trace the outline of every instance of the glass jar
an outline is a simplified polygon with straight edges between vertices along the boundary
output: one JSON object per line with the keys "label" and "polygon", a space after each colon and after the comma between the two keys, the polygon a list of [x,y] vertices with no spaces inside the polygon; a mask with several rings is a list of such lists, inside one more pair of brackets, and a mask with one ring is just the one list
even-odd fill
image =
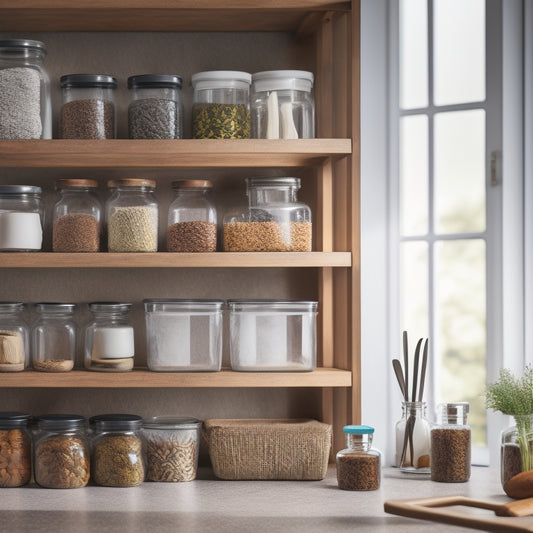
{"label": "glass jar", "polygon": [[50,85],[47,73],[43,66],[43,61],[46,55],[46,48],[43,42],[33,40],[21,39],[12,39],[8,40],[0,40],[0,139],[12,140],[17,139],[52,139]]}
{"label": "glass jar", "polygon": [[158,203],[153,193],[157,184],[153,179],[123,179],[109,180],[107,186],[112,192],[106,204],[106,216],[108,236],[108,252],[156,252],[158,248]]}
{"label": "glass jar", "polygon": [[56,187],[62,198],[54,205],[53,220],[53,252],[98,252],[100,248],[101,218],[101,203],[96,193],[98,186],[98,181],[90,179],[57,179]]}
{"label": "glass jar", "polygon": [[300,179],[293,177],[280,177],[276,178],[261,177],[246,179],[248,202],[248,208],[243,212],[230,212],[224,218],[224,251],[258,251],[277,252],[281,251],[296,252],[312,251],[312,233],[311,210],[307,205],[297,201],[297,192],[300,188]]}
{"label": "glass jar", "polygon": [[250,112],[249,97],[251,78],[249,73],[237,71],[224,71],[209,71],[196,73],[192,77],[192,83],[194,90],[192,114],[194,139],[241,139],[250,138]]}
{"label": "glass jar", "polygon": [[114,95],[114,91],[117,87],[117,82],[114,77],[105,75],[79,74],[71,74],[60,77],[60,84],[62,91],[62,105],[60,113],[60,139],[112,139],[116,137],[116,119]]}
{"label": "glass jar", "polygon": [[0,462],[3,466],[0,470],[0,488],[15,487],[20,487],[25,485],[30,481],[32,472],[31,463],[31,437],[29,427],[31,416],[27,414],[15,412],[0,412]]}
{"label": "glass jar", "polygon": [[0,372],[13,372],[22,371],[28,366],[29,360],[29,331],[27,323],[23,317],[23,313],[26,307],[24,303],[16,302],[0,302]]}
{"label": "glass jar", "polygon": [[182,139],[182,128],[183,114],[181,100],[182,77],[175,75],[136,75],[128,78],[128,88],[131,92],[131,101],[128,108],[128,127],[130,139]]}
{"label": "glass jar", "polygon": [[73,319],[75,304],[63,303],[36,303],[35,308],[39,316],[32,330],[32,365],[35,370],[46,372],[66,372],[72,370],[74,365],[76,346],[76,326]]}
{"label": "glass jar", "polygon": [[210,202],[208,196],[213,186],[209,180],[179,180],[171,183],[175,194],[173,202],[169,205],[167,235],[167,252],[215,252],[217,245],[217,214],[215,206]]}
{"label": "glass jar", "polygon": [[468,402],[440,404],[438,408],[438,424],[431,429],[431,441],[430,445],[431,453],[431,480],[439,482],[465,482],[469,480],[471,471],[471,428],[466,424],[469,411],[469,406]]}
{"label": "glass jar", "polygon": [[85,331],[85,369],[108,372],[119,372],[130,371],[134,364],[134,330],[128,319],[128,314],[131,308],[131,303],[99,302],[89,303],[89,310],[93,313],[94,319],[87,327]]}
{"label": "glass jar", "polygon": [[396,425],[395,429],[396,437],[396,465],[400,467],[400,470],[407,473],[426,474],[430,474],[430,437],[431,425],[426,415],[427,407],[426,402],[402,402],[402,418]]}
{"label": "glass jar", "polygon": [[0,185],[0,251],[41,251],[43,236],[44,214],[41,204],[41,188],[36,186],[18,185]]}
{"label": "glass jar", "polygon": [[136,415],[120,414],[110,414],[94,416],[94,432],[92,450],[92,479],[97,485],[115,487],[131,487],[139,485],[145,480],[145,462],[143,445],[141,438],[142,418]]}
{"label": "glass jar", "polygon": [[314,77],[311,72],[295,70],[278,70],[255,73],[252,77],[251,113],[252,138],[275,139],[315,138],[315,106],[312,92]]}
{"label": "glass jar", "polygon": [[501,483],[505,491],[506,483],[512,478],[522,472],[533,470],[533,414],[527,415],[513,415],[515,424],[502,432],[501,437]]}
{"label": "glass jar", "polygon": [[345,490],[375,490],[379,488],[381,475],[381,454],[378,450],[371,447],[373,438],[374,428],[370,426],[354,425],[344,426],[343,431],[346,435],[346,448],[338,452],[336,456],[337,474],[337,479],[339,488]]}
{"label": "glass jar", "polygon": [[45,415],[37,418],[37,429],[34,436],[34,474],[36,483],[42,487],[56,489],[80,488],[86,486],[90,477],[90,449],[86,431],[86,420],[83,416],[75,415]]}

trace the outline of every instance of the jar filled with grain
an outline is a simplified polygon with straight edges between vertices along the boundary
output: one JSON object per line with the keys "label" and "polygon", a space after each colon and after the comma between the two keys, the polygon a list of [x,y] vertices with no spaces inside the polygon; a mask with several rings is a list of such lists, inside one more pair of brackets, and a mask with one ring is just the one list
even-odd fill
{"label": "jar filled with grain", "polygon": [[158,248],[158,204],[154,194],[156,184],[155,180],[130,178],[132,179],[116,179],[108,181],[107,187],[113,192],[106,203],[106,216],[108,239],[108,252],[156,252]]}
{"label": "jar filled with grain", "polygon": [[0,302],[0,372],[13,372],[22,371],[28,366],[29,360],[29,328],[24,316],[26,305],[20,302]]}
{"label": "jar filled with grain", "polygon": [[60,77],[60,84],[62,91],[62,106],[60,112],[60,139],[112,139],[116,137],[116,118],[114,92],[117,87],[117,82],[114,77],[106,75],[82,74],[71,74]]}
{"label": "jar filled with grain", "polygon": [[53,220],[53,252],[98,252],[100,248],[101,218],[101,204],[97,195],[98,181],[90,179],[57,179],[56,188],[61,196],[60,200],[54,205]]}
{"label": "jar filled with grain", "polygon": [[248,202],[248,208],[243,211],[231,212],[227,213],[224,218],[224,250],[232,252],[240,251],[277,252],[306,252],[312,250],[312,232],[311,209],[305,204],[297,201],[297,193],[301,185],[300,179],[295,177],[255,177],[246,179]]}
{"label": "jar filled with grain", "polygon": [[169,205],[167,235],[167,252],[215,252],[217,247],[217,212],[215,207],[208,197],[213,186],[209,180],[179,180],[172,183],[175,196],[173,202]]}
{"label": "jar filled with grain", "polygon": [[27,484],[30,480],[32,471],[31,466],[31,436],[29,428],[31,415],[17,412],[0,412],[0,463],[2,463],[2,468],[0,468],[0,487],[20,487]]}

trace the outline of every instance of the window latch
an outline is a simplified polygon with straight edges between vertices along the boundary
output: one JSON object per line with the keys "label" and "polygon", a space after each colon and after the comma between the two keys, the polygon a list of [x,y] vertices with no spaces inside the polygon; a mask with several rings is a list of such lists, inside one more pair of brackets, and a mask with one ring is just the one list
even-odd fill
{"label": "window latch", "polygon": [[499,185],[501,181],[500,178],[500,170],[501,152],[494,150],[496,151],[491,151],[490,164],[490,186],[495,187]]}

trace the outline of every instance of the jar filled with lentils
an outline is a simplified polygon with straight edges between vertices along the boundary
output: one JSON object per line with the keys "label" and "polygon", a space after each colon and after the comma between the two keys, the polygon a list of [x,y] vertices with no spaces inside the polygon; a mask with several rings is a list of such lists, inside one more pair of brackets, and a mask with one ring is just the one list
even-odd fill
{"label": "jar filled with lentils", "polygon": [[19,487],[27,484],[31,478],[31,437],[29,427],[31,415],[17,412],[0,412],[0,462],[2,466],[0,469],[0,487]]}

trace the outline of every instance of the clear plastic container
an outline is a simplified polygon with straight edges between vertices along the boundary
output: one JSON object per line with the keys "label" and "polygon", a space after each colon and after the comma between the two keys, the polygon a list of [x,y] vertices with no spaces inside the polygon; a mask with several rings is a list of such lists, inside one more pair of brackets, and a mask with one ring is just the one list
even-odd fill
{"label": "clear plastic container", "polygon": [[251,113],[252,138],[275,139],[315,138],[315,105],[312,91],[314,78],[311,72],[295,70],[278,70],[255,73],[252,77]]}
{"label": "clear plastic container", "polygon": [[13,372],[22,371],[29,365],[29,328],[23,315],[26,305],[20,302],[0,302],[0,372]]}
{"label": "clear plastic container", "polygon": [[108,237],[108,252],[156,252],[158,248],[158,204],[154,194],[156,184],[155,180],[130,178],[110,180],[107,185],[112,192],[106,203],[106,217]]}
{"label": "clear plastic container", "polygon": [[215,252],[217,247],[217,212],[215,207],[208,197],[213,186],[209,180],[177,180],[172,183],[175,197],[169,208],[167,234],[167,252]]}
{"label": "clear plastic container", "polygon": [[316,324],[317,302],[310,301],[266,300],[227,300],[230,313],[229,322],[231,366],[233,370],[242,371],[310,371],[316,368]]}
{"label": "clear plastic container", "polygon": [[175,75],[136,75],[128,78],[128,88],[131,94],[131,101],[128,108],[128,127],[130,139],[181,139],[183,135],[182,130],[183,114],[181,100],[182,77]]}
{"label": "clear plastic container", "polygon": [[241,139],[250,138],[250,107],[249,98],[251,78],[251,74],[238,71],[209,71],[196,73],[192,77],[192,83],[194,90],[192,114],[193,126],[193,139]]}
{"label": "clear plastic container", "polygon": [[98,181],[90,179],[57,179],[56,187],[62,198],[54,205],[53,220],[53,252],[98,252],[100,248],[101,220],[101,204],[97,195]]}
{"label": "clear plastic container", "polygon": [[117,87],[117,82],[114,77],[106,75],[82,74],[71,74],[60,77],[60,84],[62,91],[62,105],[60,113],[60,139],[112,139],[116,137],[116,117],[114,91]]}
{"label": "clear plastic container", "polygon": [[297,192],[300,188],[300,179],[293,177],[255,177],[246,179],[248,206],[245,210],[228,212],[224,218],[224,251],[243,251],[292,252],[299,251],[303,252],[312,250],[312,230],[311,209],[305,204],[297,201]]}
{"label": "clear plastic container", "polygon": [[43,42],[33,40],[21,39],[0,40],[0,139],[12,140],[19,139],[52,139],[50,84],[47,72],[43,66],[43,61],[46,55],[46,48]]}
{"label": "clear plastic container", "polygon": [[31,415],[17,412],[0,412],[0,461],[2,464],[0,471],[0,488],[20,487],[25,485],[30,481],[32,472],[31,442],[30,425]]}
{"label": "clear plastic container", "polygon": [[148,299],[144,301],[147,336],[147,367],[153,371],[220,371],[222,355],[222,300],[188,300],[166,299]]}

